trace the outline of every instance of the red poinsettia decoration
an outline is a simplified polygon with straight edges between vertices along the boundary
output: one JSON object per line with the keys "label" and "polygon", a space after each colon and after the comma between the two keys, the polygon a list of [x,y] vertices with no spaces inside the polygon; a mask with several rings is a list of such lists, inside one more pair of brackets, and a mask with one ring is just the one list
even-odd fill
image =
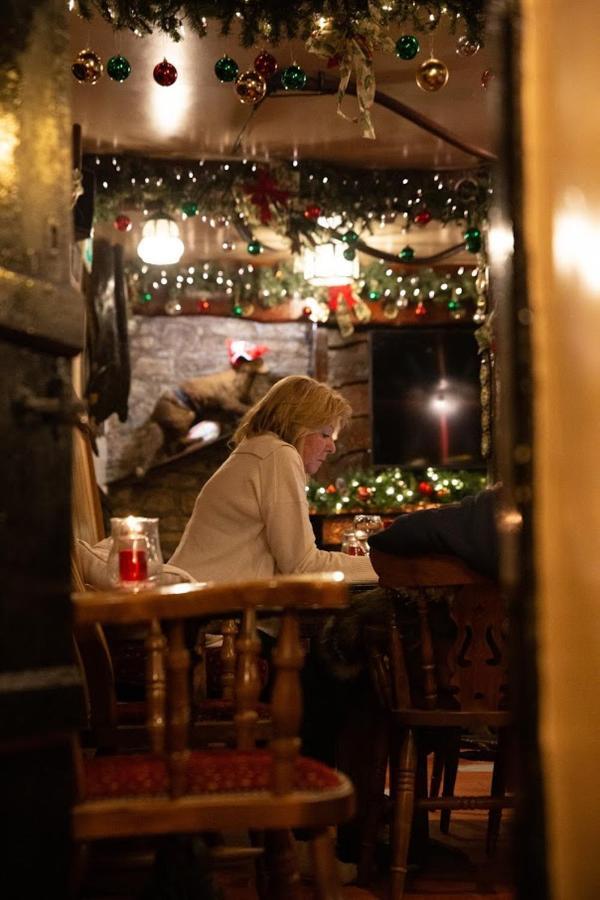
{"label": "red poinsettia decoration", "polygon": [[290,196],[290,191],[281,189],[268,170],[263,169],[259,171],[254,182],[246,183],[243,187],[244,192],[250,196],[250,201],[258,207],[261,224],[266,225],[271,221],[273,215],[270,205],[286,207]]}

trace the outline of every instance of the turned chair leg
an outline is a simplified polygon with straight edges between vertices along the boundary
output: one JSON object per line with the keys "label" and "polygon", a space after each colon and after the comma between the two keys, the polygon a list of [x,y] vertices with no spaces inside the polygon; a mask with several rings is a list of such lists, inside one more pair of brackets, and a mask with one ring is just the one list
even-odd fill
{"label": "turned chair leg", "polygon": [[[508,733],[506,729],[500,729],[498,735],[496,758],[494,763],[491,788],[491,797],[504,797],[506,791],[508,760]],[[500,827],[502,815],[502,808],[490,810],[488,814],[488,824],[486,842],[486,852],[490,856],[495,853]]]}
{"label": "turned chair leg", "polygon": [[315,900],[342,900],[343,896],[337,866],[334,843],[332,833],[329,827],[312,832],[310,842],[314,879],[314,892]]}
{"label": "turned chair leg", "polygon": [[385,786],[389,753],[389,728],[381,727],[377,735],[373,750],[373,761],[365,814],[361,831],[361,839],[358,864],[358,884],[364,886],[369,883],[372,875],[378,830],[383,814],[385,795]]}
{"label": "turned chair leg", "polygon": [[417,761],[417,754],[414,736],[412,731],[408,729],[405,734],[399,756],[394,794],[394,799],[392,829],[392,854],[390,884],[390,900],[400,900],[404,895],[407,867],[407,860],[414,806],[415,780]]}
{"label": "turned chair leg", "polygon": [[432,770],[429,794],[430,798],[437,798],[440,792],[442,777],[444,769],[444,754],[441,749],[437,749],[434,753],[433,765]]}
{"label": "turned chair leg", "polygon": [[300,900],[301,896],[300,887],[300,880],[292,834],[289,830],[265,831],[265,863],[268,873],[268,900]]}
{"label": "turned chair leg", "polygon": [[[445,739],[443,751],[444,759],[443,797],[450,797],[454,796],[456,780],[459,762],[460,750],[461,731],[456,729]],[[445,809],[441,811],[440,820],[440,831],[448,835],[450,824],[451,810]]]}

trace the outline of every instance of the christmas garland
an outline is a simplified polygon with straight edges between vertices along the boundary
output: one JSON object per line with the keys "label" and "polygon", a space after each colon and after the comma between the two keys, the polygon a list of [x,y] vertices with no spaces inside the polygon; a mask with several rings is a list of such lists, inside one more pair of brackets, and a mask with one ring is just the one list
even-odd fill
{"label": "christmas garland", "polygon": [[198,216],[212,226],[230,225],[250,242],[254,228],[264,224],[289,239],[292,252],[299,252],[302,245],[319,243],[330,239],[329,229],[322,227],[323,218],[341,217],[342,223],[336,231],[353,233],[365,243],[378,225],[402,219],[403,228],[424,227],[431,221],[463,223],[468,228],[478,227],[486,218],[492,190],[489,168],[454,171],[366,170],[335,167],[317,162],[282,161],[268,166],[247,160],[217,161],[213,160],[177,161],[104,155],[85,157],[85,166],[94,170],[97,184],[95,216],[97,220],[113,220],[116,226],[126,210],[143,210],[147,216],[160,211],[175,217]]}
{"label": "christmas garland", "polygon": [[395,26],[421,33],[432,32],[444,17],[454,32],[461,22],[468,40],[481,45],[483,41],[484,19],[484,0],[396,0],[386,3],[369,0],[298,0],[294,4],[275,0],[163,0],[159,3],[144,0],[77,0],[76,7],[80,15],[89,20],[97,12],[116,30],[129,29],[139,34],[162,31],[178,42],[181,38],[181,27],[183,23],[202,38],[206,35],[209,20],[219,21],[221,34],[228,35],[234,26],[239,27],[239,42],[246,47],[267,42],[275,45],[281,41],[299,37],[306,40],[314,29],[317,19],[332,18],[336,30],[349,32],[377,13],[385,27]]}
{"label": "christmas garland", "polygon": [[[142,306],[159,303],[167,314],[175,315],[181,312],[183,299],[188,292],[195,295],[197,313],[211,314],[211,297],[231,297],[231,314],[238,316],[250,316],[256,305],[266,310],[293,299],[306,300],[305,314],[314,321],[326,322],[330,317],[333,308],[326,288],[315,289],[289,263],[272,266],[256,266],[199,261],[194,265],[168,271],[159,267],[130,266],[127,271],[134,284],[138,304]],[[467,309],[475,309],[476,322],[482,320],[477,314],[480,295],[479,266],[483,263],[479,259],[472,268],[461,266],[455,271],[439,271],[430,269],[408,272],[405,267],[387,265],[377,262],[364,267],[353,291],[355,302],[362,301],[363,305],[381,301],[385,315],[391,319],[410,305],[417,311],[430,303],[444,305],[453,319],[463,318]]]}
{"label": "christmas garland", "polygon": [[482,490],[486,486],[487,478],[482,472],[448,470],[429,467],[424,473],[400,468],[357,470],[350,471],[347,476],[325,486],[311,479],[307,487],[307,495],[310,512],[332,514],[372,512],[397,514],[410,511],[424,505],[451,503]]}

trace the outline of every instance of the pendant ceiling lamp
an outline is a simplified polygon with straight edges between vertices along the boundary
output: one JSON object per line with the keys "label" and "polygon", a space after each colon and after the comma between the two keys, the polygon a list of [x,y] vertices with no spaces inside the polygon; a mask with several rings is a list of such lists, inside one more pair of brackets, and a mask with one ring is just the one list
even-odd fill
{"label": "pendant ceiling lamp", "polygon": [[[302,257],[303,272],[305,280],[316,287],[322,287],[339,286],[351,284],[359,275],[359,262],[357,256],[350,259],[344,255],[348,248],[342,242],[332,241],[305,248]],[[324,227],[334,229],[338,228],[341,223],[341,218],[336,216],[330,218],[322,217],[318,219],[318,223]]]}
{"label": "pendant ceiling lamp", "polygon": [[165,216],[158,216],[149,220],[144,226],[142,232],[142,238],[137,247],[137,253],[144,262],[150,265],[168,265],[177,263],[183,254],[185,247],[179,236],[179,230],[177,224],[171,219]]}

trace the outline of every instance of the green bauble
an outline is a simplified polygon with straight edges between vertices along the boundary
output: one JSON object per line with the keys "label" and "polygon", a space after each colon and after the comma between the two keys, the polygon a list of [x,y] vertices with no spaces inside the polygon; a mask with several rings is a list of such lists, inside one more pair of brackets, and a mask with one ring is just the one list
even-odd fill
{"label": "green bauble", "polygon": [[128,60],[124,56],[116,55],[110,58],[107,62],[106,69],[108,76],[113,80],[119,82],[124,82],[129,76],[131,72],[131,66]]}
{"label": "green bauble", "polygon": [[262,245],[258,240],[254,239],[247,244],[247,252],[252,255],[259,255],[262,251]]}
{"label": "green bauble", "polygon": [[305,86],[307,79],[307,75],[301,67],[296,65],[291,65],[282,71],[281,80],[284,89],[289,90],[301,90]]}
{"label": "green bauble", "polygon": [[399,256],[401,260],[406,262],[411,261],[414,257],[414,249],[408,245],[400,251]]}
{"label": "green bauble", "polygon": [[192,217],[196,215],[198,211],[198,205],[193,201],[188,201],[183,203],[181,209],[186,217]]}
{"label": "green bauble", "polygon": [[354,260],[356,256],[356,252],[352,247],[348,247],[343,251],[343,255],[345,259],[349,261],[353,261]]}
{"label": "green bauble", "polygon": [[412,60],[418,53],[420,49],[420,45],[418,39],[412,35],[402,35],[397,41],[395,47],[397,56],[403,60]]}
{"label": "green bauble", "polygon": [[452,299],[448,301],[447,307],[449,311],[454,311],[459,309],[460,305],[459,301],[455,299]]}
{"label": "green bauble", "polygon": [[466,230],[464,234],[465,243],[467,250],[473,253],[476,253],[480,251],[482,242],[480,230],[474,226]]}
{"label": "green bauble", "polygon": [[222,57],[215,63],[214,70],[217,77],[222,83],[233,82],[237,77],[239,69],[238,65],[235,60],[226,55]]}
{"label": "green bauble", "polygon": [[370,290],[368,293],[368,299],[371,301],[375,301],[381,298],[381,292],[378,290]]}
{"label": "green bauble", "polygon": [[349,230],[342,235],[342,239],[345,243],[350,244],[355,243],[358,239],[358,235],[354,230]]}

